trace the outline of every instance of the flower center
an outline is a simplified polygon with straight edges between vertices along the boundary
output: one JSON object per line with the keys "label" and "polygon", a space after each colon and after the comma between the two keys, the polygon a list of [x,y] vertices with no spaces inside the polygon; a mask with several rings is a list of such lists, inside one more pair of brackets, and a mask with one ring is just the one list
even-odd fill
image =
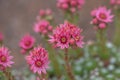
{"label": "flower center", "polygon": [[104,13],[100,13],[99,16],[100,18],[105,19],[107,18],[105,14]]}
{"label": "flower center", "polygon": [[30,41],[26,41],[25,44],[27,46],[29,46],[31,42]]}
{"label": "flower center", "polygon": [[61,43],[65,44],[67,42],[67,38],[64,36],[62,36],[60,40],[61,42]]}
{"label": "flower center", "polygon": [[77,41],[79,41],[80,37],[78,36],[76,36],[75,39]]}
{"label": "flower center", "polygon": [[6,60],[7,60],[5,56],[1,56],[0,58],[1,62],[6,62]]}
{"label": "flower center", "polygon": [[43,31],[44,30],[46,26],[44,25],[40,25],[39,28],[40,31]]}
{"label": "flower center", "polygon": [[40,62],[39,60],[35,62],[35,65],[38,67],[42,66],[41,65],[41,60]]}

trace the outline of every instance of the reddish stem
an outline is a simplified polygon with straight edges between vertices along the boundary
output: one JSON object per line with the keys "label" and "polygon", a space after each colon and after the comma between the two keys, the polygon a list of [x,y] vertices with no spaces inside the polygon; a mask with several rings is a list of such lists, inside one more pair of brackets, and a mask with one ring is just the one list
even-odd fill
{"label": "reddish stem", "polygon": [[75,78],[72,72],[72,70],[71,66],[69,62],[68,49],[65,49],[65,59],[64,57],[65,62],[65,66],[67,74],[70,80],[75,80]]}

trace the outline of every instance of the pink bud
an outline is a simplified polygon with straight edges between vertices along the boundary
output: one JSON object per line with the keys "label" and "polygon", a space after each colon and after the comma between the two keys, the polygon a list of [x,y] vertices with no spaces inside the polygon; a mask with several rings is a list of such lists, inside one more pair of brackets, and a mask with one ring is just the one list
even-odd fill
{"label": "pink bud", "polygon": [[75,42],[75,40],[74,39],[70,39],[70,41],[69,41],[72,46]]}
{"label": "pink bud", "polygon": [[44,35],[47,34],[48,31],[47,30],[43,30],[43,33]]}
{"label": "pink bud", "polygon": [[106,24],[104,23],[100,23],[99,26],[99,28],[103,29],[106,28]]}
{"label": "pink bud", "polygon": [[83,8],[79,5],[76,7],[79,9]]}
{"label": "pink bud", "polygon": [[52,13],[53,12],[49,9],[47,9],[46,12],[47,15],[51,15]]}
{"label": "pink bud", "polygon": [[69,5],[68,7],[68,4],[64,3],[63,5],[62,3],[62,8],[64,9],[68,9]]}
{"label": "pink bud", "polygon": [[72,8],[69,10],[73,13],[77,12],[76,11],[76,8]]}
{"label": "pink bud", "polygon": [[25,54],[26,52],[25,48],[24,50],[23,48],[21,51],[22,54]]}
{"label": "pink bud", "polygon": [[71,6],[76,6],[77,4],[77,2],[73,0],[71,2]]}
{"label": "pink bud", "polygon": [[52,26],[48,26],[48,30],[51,31],[52,30]]}
{"label": "pink bud", "polygon": [[98,24],[98,20],[95,18],[92,20],[92,24]]}
{"label": "pink bud", "polygon": [[45,15],[45,11],[44,10],[40,10],[39,14],[40,12],[40,16],[44,16]]}

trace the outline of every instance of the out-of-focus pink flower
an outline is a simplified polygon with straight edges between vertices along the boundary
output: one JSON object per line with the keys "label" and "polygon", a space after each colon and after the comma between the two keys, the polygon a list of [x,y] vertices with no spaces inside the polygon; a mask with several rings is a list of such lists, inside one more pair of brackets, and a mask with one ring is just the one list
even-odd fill
{"label": "out-of-focus pink flower", "polygon": [[45,11],[41,9],[39,13],[41,17],[42,16],[45,16],[46,15]]}
{"label": "out-of-focus pink flower", "polygon": [[72,8],[69,10],[73,13],[77,12],[76,11],[76,8]]}
{"label": "out-of-focus pink flower", "polygon": [[46,9],[46,15],[51,15],[52,13],[51,9]]}
{"label": "out-of-focus pink flower", "polygon": [[105,7],[100,7],[97,9],[92,10],[91,15],[93,17],[93,21],[92,19],[91,24],[96,25],[94,26],[98,26],[98,29],[102,29],[106,28],[108,23],[112,22],[113,20],[114,15],[111,14],[111,10],[109,8],[109,10],[104,6]]}
{"label": "out-of-focus pink flower", "polygon": [[31,70],[35,73],[41,74],[42,73],[46,74],[46,69],[48,69],[49,62],[48,53],[45,49],[39,46],[37,47],[35,47],[31,52],[30,50],[30,54],[26,57],[27,62],[29,65]]}
{"label": "out-of-focus pink flower", "polygon": [[39,16],[38,14],[37,19],[38,21],[42,19],[42,20],[46,20],[50,21],[53,20],[52,11],[52,10],[48,8],[49,9],[41,9],[39,12]]}
{"label": "out-of-focus pink flower", "polygon": [[113,5],[120,5],[120,0],[110,0],[110,4]]}
{"label": "out-of-focus pink flower", "polygon": [[10,60],[14,57],[12,56],[10,56],[10,50],[9,52],[8,48],[2,46],[1,48],[0,46],[0,63],[1,69],[8,68],[6,67],[11,67],[11,66],[14,62]]}
{"label": "out-of-focus pink flower", "polygon": [[42,21],[37,21],[39,22],[35,23],[34,30],[35,32],[40,33],[44,35],[47,34],[47,33],[52,31],[52,27],[49,22],[45,20],[40,20]]}
{"label": "out-of-focus pink flower", "polygon": [[41,9],[40,12],[39,12],[41,17],[46,16],[48,16],[52,14],[52,13],[51,9],[47,9],[45,10]]}
{"label": "out-of-focus pink flower", "polygon": [[85,1],[86,0],[58,0],[57,5],[57,7],[65,11],[69,11],[73,13],[77,11],[78,9],[82,9],[80,8],[84,5]]}
{"label": "out-of-focus pink flower", "polygon": [[53,44],[54,46],[59,47],[62,49],[69,48],[70,45],[72,45],[70,44],[75,45],[79,47],[82,47],[83,43],[84,44],[83,40],[83,36],[81,34],[82,30],[76,26],[72,24],[70,24],[66,22],[67,23],[61,24],[60,24],[57,28],[53,30],[53,35],[49,35],[50,39],[49,38],[49,42]]}
{"label": "out-of-focus pink flower", "polygon": [[27,52],[26,49],[21,49],[21,53],[24,54]]}
{"label": "out-of-focus pink flower", "polygon": [[33,46],[35,42],[35,38],[32,36],[28,34],[27,34],[23,36],[20,42],[19,46],[24,49],[27,50],[33,47]]}
{"label": "out-of-focus pink flower", "polygon": [[0,42],[3,41],[4,36],[2,35],[4,34],[0,33]]}

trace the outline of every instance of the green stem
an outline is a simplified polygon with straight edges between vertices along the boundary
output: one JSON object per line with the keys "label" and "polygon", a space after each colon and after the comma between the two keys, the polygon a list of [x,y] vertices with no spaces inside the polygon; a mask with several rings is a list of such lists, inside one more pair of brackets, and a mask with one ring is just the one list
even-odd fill
{"label": "green stem", "polygon": [[79,20],[79,14],[77,13],[71,14],[73,13],[67,12],[66,12],[64,16],[65,19],[69,21],[69,22],[77,25]]}
{"label": "green stem", "polygon": [[49,53],[49,57],[51,61],[51,65],[52,63],[56,76],[57,74],[58,79],[60,79],[62,75],[61,76],[61,71],[59,61],[58,63],[57,55],[54,53],[56,53],[54,49],[53,49],[51,45],[48,45],[46,46]]}
{"label": "green stem", "polygon": [[110,55],[108,49],[106,45],[106,37],[105,30],[100,30],[102,29],[98,30],[97,34],[98,44],[98,48],[99,46],[98,50],[99,48],[98,53],[99,55],[104,62],[106,66],[107,65],[109,60]]}
{"label": "green stem", "polygon": [[8,80],[14,80],[14,75],[13,77],[9,69],[6,69],[4,72],[5,75]]}
{"label": "green stem", "polygon": [[66,70],[68,76],[70,80],[75,80],[75,78],[73,74],[71,66],[69,61],[68,50],[67,48],[65,51],[65,59],[64,57]]}
{"label": "green stem", "polygon": [[120,35],[119,37],[120,33],[120,11],[116,10],[115,15],[116,13],[115,20],[115,29],[114,40],[114,44],[118,47],[120,47]]}

